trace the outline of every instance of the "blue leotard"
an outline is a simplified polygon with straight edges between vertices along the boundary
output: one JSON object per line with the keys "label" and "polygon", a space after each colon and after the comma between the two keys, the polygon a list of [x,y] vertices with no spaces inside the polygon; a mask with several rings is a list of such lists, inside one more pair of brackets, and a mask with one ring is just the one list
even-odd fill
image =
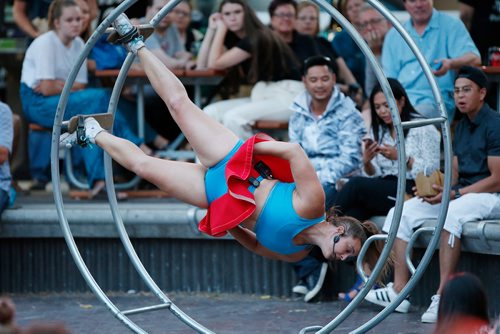
{"label": "blue leotard", "polygon": [[290,254],[295,253],[310,247],[310,245],[295,245],[292,240],[297,234],[307,228],[323,221],[324,215],[317,218],[311,219],[300,217],[293,208],[292,199],[295,183],[289,183],[277,182],[271,191],[257,220],[255,231],[258,241],[267,248],[275,252],[282,254]]}
{"label": "blue leotard", "polygon": [[[282,254],[290,254],[295,253],[310,247],[309,245],[302,245],[298,246],[293,244],[293,238],[303,230],[324,220],[324,215],[313,219],[308,219],[300,217],[293,208],[292,199],[295,183],[284,183],[278,181],[270,192],[262,210],[256,222],[255,231],[257,239],[261,244],[272,251]],[[227,164],[230,159],[238,150],[242,146],[243,142],[239,141],[226,157],[207,171],[205,177],[205,185],[208,204],[227,193],[228,189],[225,177],[225,169]],[[254,188],[249,185],[249,190],[253,192]]]}

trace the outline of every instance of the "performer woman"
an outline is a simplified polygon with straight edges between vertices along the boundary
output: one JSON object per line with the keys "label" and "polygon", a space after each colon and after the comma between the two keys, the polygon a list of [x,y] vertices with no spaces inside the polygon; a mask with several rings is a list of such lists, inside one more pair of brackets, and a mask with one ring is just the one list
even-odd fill
{"label": "performer woman", "polygon": [[[370,222],[361,223],[350,217],[337,218],[331,215],[325,219],[324,192],[313,168],[306,155],[298,144],[276,141],[265,135],[259,134],[244,142],[233,133],[201,111],[189,98],[182,83],[145,47],[140,35],[130,33],[134,28],[125,15],[121,14],[113,24],[120,35],[129,37],[125,44],[128,50],[137,54],[153,87],[166,104],[172,116],[196,152],[201,164],[163,160],[146,155],[132,143],[106,132],[94,118],[85,119],[86,134],[89,140],[103,148],[115,161],[179,200],[208,210],[207,215],[200,224],[200,230],[214,236],[220,236],[228,232],[247,249],[261,256],[292,262],[303,259],[315,245],[320,248],[324,257],[329,260],[343,260],[357,255],[368,234],[376,233],[376,227]],[[61,136],[61,144],[76,143],[76,135],[66,133]],[[374,246],[370,251],[377,251]]]}

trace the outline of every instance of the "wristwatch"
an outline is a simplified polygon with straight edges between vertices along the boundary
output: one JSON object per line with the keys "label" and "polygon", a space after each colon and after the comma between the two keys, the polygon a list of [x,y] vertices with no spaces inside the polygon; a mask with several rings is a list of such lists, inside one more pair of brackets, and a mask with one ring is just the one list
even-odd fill
{"label": "wristwatch", "polygon": [[460,188],[461,189],[459,186],[455,186],[452,188],[454,191],[454,199],[457,199],[461,197],[462,196],[460,192]]}

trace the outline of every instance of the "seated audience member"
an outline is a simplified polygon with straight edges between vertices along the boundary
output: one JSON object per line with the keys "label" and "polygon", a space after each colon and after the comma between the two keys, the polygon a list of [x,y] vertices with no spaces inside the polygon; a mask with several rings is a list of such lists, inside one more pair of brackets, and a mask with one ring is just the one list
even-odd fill
{"label": "seated audience member", "polygon": [[458,0],[459,6],[460,18],[470,32],[472,39],[476,45],[481,55],[483,65],[488,65],[488,51],[490,47],[500,47],[500,34],[491,32],[500,31],[500,6],[497,0],[485,0],[481,1],[467,0]]}
{"label": "seated audience member", "polygon": [[80,36],[86,42],[90,37],[92,33],[92,22],[96,19],[97,15],[97,0],[74,0],[80,8],[82,14],[81,19],[82,17],[82,26]]}
{"label": "seated audience member", "polygon": [[288,45],[293,52],[296,58],[301,65],[309,57],[322,54],[321,53],[317,45],[311,36],[302,34],[295,29],[297,12],[297,2],[294,0],[272,0],[268,7],[268,11],[271,18],[271,27]]}
{"label": "seated audience member", "polygon": [[[427,311],[422,316],[422,322],[431,323],[436,322],[438,308],[445,283],[448,277],[455,272],[460,257],[462,225],[466,222],[500,218],[500,131],[500,114],[490,108],[484,101],[487,91],[487,78],[481,70],[475,67],[463,66],[459,70],[454,83],[454,98],[458,111],[464,116],[456,126],[453,143],[452,186],[447,214],[441,235],[439,251],[440,277],[440,284]],[[443,189],[437,185],[432,186],[439,193],[434,196],[422,197],[416,192],[416,196],[404,203],[400,224],[394,246],[395,258],[394,283],[389,283],[386,288],[370,291],[365,299],[373,303],[385,306],[393,300],[409,280],[409,272],[406,266],[405,255],[407,244],[414,230],[420,227],[424,222],[436,219],[441,208]],[[390,209],[384,224],[383,231],[388,233],[395,209]],[[407,312],[410,305],[409,300],[404,300],[395,311]]]}
{"label": "seated audience member", "polygon": [[347,66],[343,58],[337,55],[330,41],[319,35],[320,29],[319,21],[320,15],[319,7],[314,3],[306,0],[298,3],[297,8],[297,18],[295,24],[295,28],[297,32],[304,35],[308,35],[314,38],[320,54],[328,57],[336,61],[338,69],[338,77],[337,84],[344,93],[350,95],[360,106],[362,103],[362,91],[356,80]]}
{"label": "seated audience member", "polygon": [[[364,75],[365,67],[365,57],[361,50],[354,41],[348,32],[345,29],[340,32],[335,34],[332,44],[336,53],[344,59],[348,67],[358,83],[364,83],[365,81]],[[365,1],[362,0],[345,0],[340,3],[340,10],[349,21],[350,21],[355,27],[359,20],[359,11]]]}
{"label": "seated audience member", "polygon": [[[371,115],[373,120],[369,136],[363,139],[364,143],[362,176],[351,177],[339,193],[334,204],[339,213],[343,215],[353,216],[362,221],[376,215],[385,215],[394,205],[393,199],[396,195],[398,174],[398,155],[396,147],[396,130],[393,124],[388,102],[381,86],[377,83],[372,92],[369,99]],[[439,169],[440,159],[440,136],[435,126],[429,125],[404,130],[406,160],[407,164],[406,185],[406,193],[412,194],[416,176],[420,172],[431,172]],[[389,84],[394,95],[402,123],[411,120],[411,116],[415,111],[403,87],[396,79],[388,78]]]}
{"label": "seated audience member", "polygon": [[195,57],[197,56],[198,52],[203,36],[201,32],[191,27],[191,21],[192,5],[189,0],[182,0],[172,11],[172,18],[173,24],[177,27],[182,44],[183,43],[185,50],[191,53]]}
{"label": "seated audience member", "polygon": [[[190,68],[194,66],[194,62],[192,60],[193,56],[191,53],[187,52],[181,39],[178,29],[174,23],[173,25],[173,11],[168,14],[157,24],[153,33],[145,42],[147,47],[170,69],[177,69]],[[148,4],[146,15],[144,19],[145,23],[150,21],[170,0],[150,0]]]}
{"label": "seated audience member", "polygon": [[[370,4],[366,3],[360,8],[359,15],[359,19],[355,27],[360,33],[379,62],[381,57],[383,44],[385,36],[391,27],[391,24],[374,8]],[[371,92],[378,81],[375,75],[375,73],[370,63],[366,61],[365,70],[365,74],[364,91],[368,94]]]}
{"label": "seated audience member", "polygon": [[[387,99],[378,82],[370,95],[369,100],[372,121],[369,136],[364,139],[363,161],[362,176],[353,177],[343,186],[336,199],[334,206],[339,215],[353,216],[362,221],[376,215],[386,215],[394,205],[394,198],[396,197],[398,177],[398,153],[396,147],[396,132],[392,120]],[[439,169],[440,157],[440,134],[433,125],[404,130],[406,159],[407,163],[406,186],[406,193],[411,194],[414,186],[416,175],[420,172],[433,171]],[[409,121],[415,112],[404,89],[397,80],[389,78],[388,80],[395,98],[401,121]],[[340,298],[349,301],[354,298],[362,286],[362,280],[358,279],[355,285],[346,293],[339,294]]]}
{"label": "seated audience member", "polygon": [[[316,172],[325,192],[325,207],[328,212],[334,202],[336,191],[335,185],[339,178],[358,172],[361,166],[361,140],[366,133],[363,121],[352,100],[348,98],[335,87],[337,69],[335,61],[323,56],[314,56],[307,59],[303,66],[303,80],[306,90],[296,97],[291,107],[293,111],[289,124],[289,132],[290,142],[299,143],[309,158]],[[294,292],[305,294],[304,301],[309,302],[320,292],[326,273],[328,263],[317,260],[314,256],[309,256],[303,260],[293,265],[300,282],[294,288]]]}
{"label": "seated audience member", "polygon": [[438,311],[438,316],[434,334],[460,334],[487,333],[490,328],[490,322],[488,314],[488,304],[486,292],[479,278],[472,274],[463,272],[451,275],[447,280],[443,288],[441,299]]}
{"label": "seated audience member", "polygon": [[47,16],[48,10],[51,0],[28,1],[24,0],[14,0],[12,9],[13,19],[17,26],[32,40],[48,30],[47,22]]}
{"label": "seated audience member", "polygon": [[[79,35],[81,31],[81,14],[80,9],[73,0],[54,0],[49,9],[49,24],[50,30],[36,38],[27,50],[22,68],[20,93],[23,106],[23,113],[28,121],[50,129],[53,125],[54,119],[61,92],[68,77],[74,61],[78,58],[84,46]],[[106,113],[111,94],[108,90],[93,88],[86,88],[87,78],[87,68],[85,60],[77,75],[69,96],[65,114],[65,119],[78,114],[85,114]],[[104,188],[104,181],[103,154],[100,149],[85,150],[83,154],[88,184],[92,189],[90,195],[94,196]],[[43,163],[50,167],[50,145],[29,140],[30,170],[34,179],[43,182],[48,181],[48,177],[45,173],[46,166],[39,166]],[[137,144],[142,144],[141,140],[132,133],[117,110],[114,128],[117,134],[130,139]],[[152,153],[146,146],[142,145],[143,150],[148,153]]]}
{"label": "seated audience member", "polygon": [[[453,101],[453,85],[457,70],[463,65],[481,65],[479,53],[463,23],[458,19],[433,9],[433,0],[417,1],[405,0],[404,5],[411,19],[404,23],[404,27],[420,49],[427,62],[432,68],[443,99],[444,105],[448,113],[449,118],[453,119],[455,107]],[[402,84],[416,110],[425,117],[430,118],[439,116],[433,93],[426,77],[417,59],[404,40],[393,27],[385,36],[382,53],[382,64],[386,76],[398,79]]]}
{"label": "seated audience member", "polygon": [[247,139],[254,135],[251,126],[257,119],[288,121],[291,113],[289,106],[297,94],[303,90],[303,83],[299,81],[300,73],[292,52],[284,42],[258,19],[254,11],[242,0],[223,0],[220,6],[219,12],[211,15],[209,19],[209,25],[197,59],[197,68],[227,69],[237,67],[249,84],[256,84],[252,89],[250,97],[219,101],[204,108],[205,112],[237,134],[240,138]]}
{"label": "seated audience member", "polygon": [[9,196],[11,185],[11,174],[10,170],[9,157],[12,152],[13,136],[13,121],[11,109],[4,103],[0,101],[0,218],[2,213],[9,205]]}

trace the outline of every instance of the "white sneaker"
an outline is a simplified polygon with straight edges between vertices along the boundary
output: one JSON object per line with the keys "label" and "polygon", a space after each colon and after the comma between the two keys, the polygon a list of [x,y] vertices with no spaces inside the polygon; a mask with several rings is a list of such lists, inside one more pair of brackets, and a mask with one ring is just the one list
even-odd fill
{"label": "white sneaker", "polygon": [[85,125],[85,133],[86,137],[90,140],[90,142],[95,144],[95,138],[97,134],[103,131],[105,131],[97,121],[96,119],[92,117],[87,117],[89,118],[86,118],[84,123]]}
{"label": "white sneaker", "polygon": [[[386,307],[394,300],[397,298],[398,294],[394,291],[393,286],[393,282],[387,284],[385,288],[374,289],[370,290],[366,296],[365,295],[365,300],[378,305]],[[408,299],[404,299],[398,306],[394,311],[402,313],[407,313],[411,305]]]}
{"label": "white sneaker", "polygon": [[[95,138],[98,133],[105,131],[96,120],[92,117],[87,117],[84,122],[85,126],[85,138],[89,140],[91,143],[95,144]],[[65,146],[66,148],[70,148],[74,145],[78,145],[77,138],[77,131],[70,133],[63,133],[60,137],[60,146]]]}
{"label": "white sneaker", "polygon": [[433,295],[431,298],[431,303],[426,312],[422,315],[421,320],[424,323],[435,323],[437,322],[437,318],[440,299],[440,295]]}

